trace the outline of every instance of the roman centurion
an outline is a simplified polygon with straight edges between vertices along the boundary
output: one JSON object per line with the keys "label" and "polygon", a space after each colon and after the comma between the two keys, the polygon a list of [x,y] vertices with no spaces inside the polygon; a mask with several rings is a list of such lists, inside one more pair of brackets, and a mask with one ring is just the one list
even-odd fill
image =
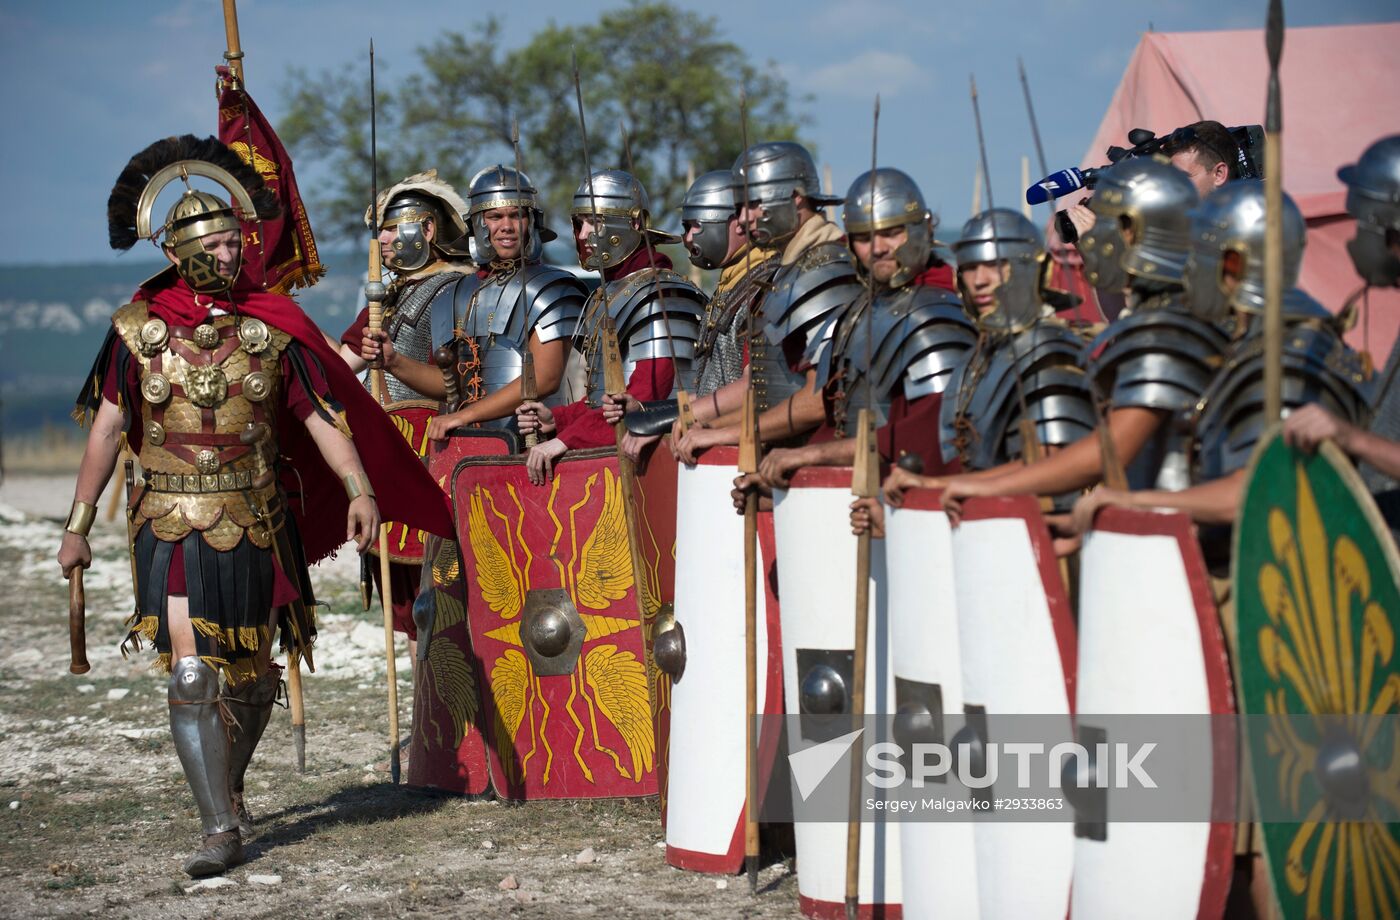
{"label": "roman centurion", "polygon": [[[174,744],[200,813],[204,841],[183,867],[192,877],[216,874],[243,861],[242,839],[252,831],[252,818],[243,797],[244,777],[278,694],[281,670],[270,659],[276,630],[292,656],[310,658],[315,604],[306,565],[332,553],[350,535],[362,552],[377,533],[382,512],[434,532],[451,532],[442,494],[321,333],[289,297],[264,292],[243,273],[243,223],[271,219],[278,206],[260,177],[217,139],[188,136],[160,140],[130,159],[107,205],[112,247],[127,250],[142,239],[156,241],[171,265],[144,283],[130,303],[120,308],[78,400],[76,415],[91,427],[58,560],[66,578],[93,561],[87,539],[97,500],[114,470],[122,435],[139,460],[141,478],[128,474],[128,518],[136,606],[123,650],[149,642],[159,652],[158,666],[169,672],[169,716]],[[151,217],[158,194],[179,179],[186,188],[158,226]],[[234,203],[188,184],[200,176],[221,186]]]}

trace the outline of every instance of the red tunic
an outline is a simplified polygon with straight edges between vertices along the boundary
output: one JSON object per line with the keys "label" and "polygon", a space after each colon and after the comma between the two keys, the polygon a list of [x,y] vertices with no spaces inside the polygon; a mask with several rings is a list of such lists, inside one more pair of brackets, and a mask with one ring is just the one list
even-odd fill
{"label": "red tunic", "polygon": [[[553,415],[557,429],[556,436],[570,449],[582,449],[610,445],[615,442],[615,431],[605,420],[601,408],[590,407],[585,399],[555,409]],[[639,400],[648,401],[663,399],[670,395],[675,385],[675,369],[673,360],[668,358],[639,361],[627,383],[626,391]],[[614,269],[607,271],[604,276],[611,282],[650,267],[669,269],[673,266],[667,255],[648,251],[644,246]]]}

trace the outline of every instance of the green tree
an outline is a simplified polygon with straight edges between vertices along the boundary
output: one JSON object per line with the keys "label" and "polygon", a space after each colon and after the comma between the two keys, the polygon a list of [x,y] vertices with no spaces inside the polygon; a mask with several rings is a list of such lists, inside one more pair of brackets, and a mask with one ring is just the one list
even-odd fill
{"label": "green tree", "polygon": [[[522,166],[541,189],[555,228],[563,230],[572,193],[584,177],[584,161],[570,65],[571,49],[577,52],[589,132],[589,152],[593,169],[626,168],[621,132],[626,125],[636,172],[651,195],[655,222],[675,228],[689,163],[699,172],[729,167],[742,149],[739,88],[747,88],[750,141],[795,139],[806,118],[796,113],[789,89],[773,62],[757,65],[720,34],[718,21],[659,2],[634,1],[586,26],[545,25],[524,48],[502,49],[499,20],[492,18],[468,34],[449,32],[418,50],[417,68],[399,78],[392,63],[380,60],[376,77],[380,189],[411,172],[433,167],[464,194],[474,172],[497,163],[512,165],[511,120],[519,120]],[[327,236],[361,239],[370,173],[368,85],[365,60],[361,58],[315,77],[293,70],[279,135],[298,158],[327,166],[331,179],[312,190],[311,200],[328,219]]]}

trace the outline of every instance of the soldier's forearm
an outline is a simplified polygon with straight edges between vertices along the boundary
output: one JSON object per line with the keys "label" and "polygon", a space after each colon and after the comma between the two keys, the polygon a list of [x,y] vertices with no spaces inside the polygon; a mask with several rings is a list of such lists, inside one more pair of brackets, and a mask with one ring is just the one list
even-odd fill
{"label": "soldier's forearm", "polygon": [[461,407],[458,412],[464,424],[476,423],[489,421],[512,415],[522,402],[520,378],[517,378],[477,401]]}
{"label": "soldier's forearm", "polygon": [[1211,525],[1233,523],[1237,515],[1244,485],[1245,471],[1241,469],[1227,476],[1179,491],[1149,490],[1128,493],[1130,506],[1141,508],[1165,508],[1188,513],[1195,523]]}
{"label": "soldier's forearm", "polygon": [[335,427],[315,413],[308,415],[304,423],[308,432],[317,446],[324,460],[339,479],[351,475],[364,475],[363,467],[355,446]]}
{"label": "soldier's forearm", "polygon": [[724,427],[730,424],[738,424],[737,419],[729,421],[729,417],[736,414],[742,407],[744,398],[747,391],[749,370],[746,366],[741,377],[702,397],[695,398],[692,403],[694,413],[698,421],[711,422],[713,427]]}
{"label": "soldier's forearm", "polygon": [[820,425],[825,418],[825,410],[820,396],[811,390],[804,388],[777,405],[765,411],[758,419],[759,439],[764,442],[783,439],[811,431]]}
{"label": "soldier's forearm", "polygon": [[396,354],[392,367],[386,370],[409,387],[428,398],[441,400],[446,398],[446,389],[441,370],[437,367]]}
{"label": "soldier's forearm", "polygon": [[849,437],[797,448],[803,466],[844,466],[853,464],[855,459],[855,438]]}
{"label": "soldier's forearm", "polygon": [[1353,429],[1341,447],[1357,460],[1366,462],[1384,475],[1394,479],[1400,479],[1400,444],[1366,430]]}
{"label": "soldier's forearm", "polygon": [[121,411],[112,403],[104,400],[92,423],[76,482],[74,500],[94,504],[98,501],[112,474],[119,456],[123,417]]}
{"label": "soldier's forearm", "polygon": [[350,346],[335,341],[326,336],[327,340],[338,352],[354,374],[360,374],[368,367],[368,363]]}

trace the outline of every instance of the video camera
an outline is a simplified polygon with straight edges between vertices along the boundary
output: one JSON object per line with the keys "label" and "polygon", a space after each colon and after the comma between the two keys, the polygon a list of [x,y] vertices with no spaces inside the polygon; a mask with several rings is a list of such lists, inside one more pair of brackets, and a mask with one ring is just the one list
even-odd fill
{"label": "video camera", "polygon": [[[1129,147],[1110,146],[1106,152],[1109,166],[1130,158],[1162,154],[1168,156],[1197,142],[1198,136],[1194,128],[1183,126],[1162,137],[1147,129],[1132,129],[1128,135]],[[1094,189],[1103,167],[1084,169],[1070,167],[1047,176],[1026,190],[1026,203],[1035,205],[1066,196],[1082,189]],[[1264,174],[1263,164],[1264,130],[1259,124],[1227,128],[1235,143],[1234,160],[1235,171],[1239,178],[1262,179]],[[1064,242],[1071,243],[1077,241],[1077,232],[1065,211],[1056,215],[1057,228]],[[1230,151],[1216,151],[1222,160],[1229,160]]]}

